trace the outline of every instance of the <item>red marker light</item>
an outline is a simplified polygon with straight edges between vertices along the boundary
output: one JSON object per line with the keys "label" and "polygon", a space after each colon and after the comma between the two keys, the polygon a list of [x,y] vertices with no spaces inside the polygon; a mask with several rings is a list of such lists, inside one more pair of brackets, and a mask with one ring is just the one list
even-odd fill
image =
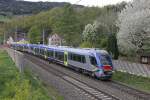
{"label": "red marker light", "polygon": [[109,71],[113,69],[112,68],[110,65],[104,65],[103,68],[105,71]]}

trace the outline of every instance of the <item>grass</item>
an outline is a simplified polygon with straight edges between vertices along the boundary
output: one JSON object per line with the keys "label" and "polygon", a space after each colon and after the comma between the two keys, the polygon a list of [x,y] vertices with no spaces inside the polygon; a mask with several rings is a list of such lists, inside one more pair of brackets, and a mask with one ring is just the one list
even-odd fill
{"label": "grass", "polygon": [[10,19],[6,16],[0,15],[0,21],[5,22],[9,20]]}
{"label": "grass", "polygon": [[[19,72],[15,65],[11,59],[8,55],[4,50],[0,50],[0,100],[63,100],[63,96],[62,98],[54,88],[49,86],[45,87],[41,81],[36,77],[32,74],[30,70],[26,69],[24,73],[23,74],[19,73]],[[52,91],[49,91],[50,90]]]}
{"label": "grass", "polygon": [[139,89],[143,91],[149,92],[150,94],[150,78],[146,78],[141,76],[132,75],[130,74],[117,71],[116,71],[113,76],[113,80],[116,81],[118,81],[126,84],[132,87]]}

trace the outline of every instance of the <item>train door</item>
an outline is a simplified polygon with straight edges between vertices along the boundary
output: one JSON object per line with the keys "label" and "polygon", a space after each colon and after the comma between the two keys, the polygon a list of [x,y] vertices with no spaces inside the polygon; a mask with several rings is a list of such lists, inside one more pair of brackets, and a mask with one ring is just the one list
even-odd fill
{"label": "train door", "polygon": [[33,54],[36,55],[36,49],[37,48],[33,47]]}
{"label": "train door", "polygon": [[64,65],[67,66],[68,66],[68,52],[66,50],[64,53]]}
{"label": "train door", "polygon": [[44,58],[47,59],[47,49],[45,48],[44,54]]}

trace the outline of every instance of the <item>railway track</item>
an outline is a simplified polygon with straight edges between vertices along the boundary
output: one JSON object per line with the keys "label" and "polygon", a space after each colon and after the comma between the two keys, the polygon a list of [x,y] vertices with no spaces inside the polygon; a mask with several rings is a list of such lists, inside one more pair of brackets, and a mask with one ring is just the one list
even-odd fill
{"label": "railway track", "polygon": [[64,73],[60,71],[53,68],[49,68],[50,66],[43,62],[39,61],[31,56],[26,54],[26,57],[31,61],[39,66],[42,66],[42,68],[54,75],[59,77],[66,81],[74,86],[78,88],[78,90],[85,91],[83,92],[87,95],[90,95],[91,99],[92,100],[119,100],[119,99],[102,91],[96,89],[91,87],[91,86],[88,85],[80,81],[75,79],[72,77],[71,77]]}
{"label": "railway track", "polygon": [[[25,57],[26,57],[31,61],[34,63],[39,64],[37,65],[42,66],[42,68],[55,75],[62,78],[63,79],[69,83],[75,86],[80,90],[85,92],[86,94],[91,96],[92,99],[97,100],[150,100],[150,94],[133,88],[122,84],[114,81],[108,82],[99,81],[99,80],[80,74],[79,73],[74,71],[70,71],[70,69],[62,67],[62,66],[57,65],[53,64],[49,64],[48,61],[46,61],[25,53]],[[83,78],[84,76],[84,80]]]}

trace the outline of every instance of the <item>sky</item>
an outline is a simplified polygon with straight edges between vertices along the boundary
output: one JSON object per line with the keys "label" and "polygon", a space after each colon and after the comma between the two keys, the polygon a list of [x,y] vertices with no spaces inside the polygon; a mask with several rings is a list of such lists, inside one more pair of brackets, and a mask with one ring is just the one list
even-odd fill
{"label": "sky", "polygon": [[31,1],[38,2],[36,1],[41,1],[45,2],[43,1],[56,2],[69,2],[73,4],[78,4],[88,6],[99,6],[100,7],[111,4],[116,4],[121,2],[124,1],[128,2],[132,0],[80,0],[82,1],[78,0],[23,0],[26,1]]}

